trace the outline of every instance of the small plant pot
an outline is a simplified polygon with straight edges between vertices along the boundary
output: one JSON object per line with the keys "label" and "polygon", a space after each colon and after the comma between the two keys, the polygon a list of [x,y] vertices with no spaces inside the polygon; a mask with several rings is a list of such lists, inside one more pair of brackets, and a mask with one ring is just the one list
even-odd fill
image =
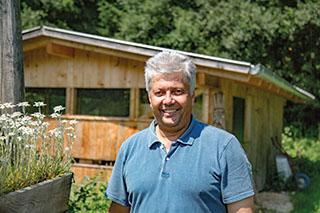
{"label": "small plant pot", "polygon": [[73,173],[67,173],[59,177],[48,180],[42,182],[7,194],[0,197],[0,213],[27,213],[31,212],[36,213],[40,212],[53,213],[58,213],[67,212],[69,208],[68,202],[69,202],[70,191],[73,177]]}

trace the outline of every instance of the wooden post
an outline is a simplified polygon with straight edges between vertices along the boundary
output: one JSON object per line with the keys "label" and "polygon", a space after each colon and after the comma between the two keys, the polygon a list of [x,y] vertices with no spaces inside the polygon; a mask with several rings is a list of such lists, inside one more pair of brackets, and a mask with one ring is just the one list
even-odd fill
{"label": "wooden post", "polygon": [[77,92],[75,88],[73,88],[67,87],[66,90],[66,114],[75,114],[76,112],[76,95],[77,97],[76,92]]}
{"label": "wooden post", "polygon": [[130,112],[129,116],[130,120],[132,120],[136,118],[137,117],[136,112],[137,112],[136,107],[136,102],[137,96],[136,98],[138,88],[131,88],[130,91]]}
{"label": "wooden post", "polygon": [[25,100],[25,96],[23,62],[22,33],[21,32],[20,9],[20,0],[0,0],[0,99],[1,103],[9,102],[15,104]]}
{"label": "wooden post", "polygon": [[209,124],[212,124],[212,117],[213,109],[212,92],[212,88],[204,88],[203,97],[202,115],[202,121]]}
{"label": "wooden post", "polygon": [[213,98],[213,105],[214,110],[213,115],[213,126],[223,129],[226,129],[225,111],[224,94],[223,92],[218,89],[214,91]]}

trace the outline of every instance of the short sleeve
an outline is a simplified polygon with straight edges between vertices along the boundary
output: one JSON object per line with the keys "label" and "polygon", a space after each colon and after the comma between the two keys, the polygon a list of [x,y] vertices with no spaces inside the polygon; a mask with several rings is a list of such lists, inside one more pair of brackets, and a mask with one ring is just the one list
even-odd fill
{"label": "short sleeve", "polygon": [[122,144],[121,148],[119,150],[114,167],[113,168],[112,174],[107,187],[105,194],[106,197],[111,200],[123,206],[129,206],[128,199],[127,189],[125,181],[123,174],[123,171],[125,163],[126,158],[125,153],[125,144]]}
{"label": "short sleeve", "polygon": [[228,143],[222,153],[220,158],[221,178],[221,189],[223,202],[226,204],[238,201],[243,199],[254,195],[252,180],[252,171],[251,166],[241,145],[238,140],[234,137],[228,142]]}

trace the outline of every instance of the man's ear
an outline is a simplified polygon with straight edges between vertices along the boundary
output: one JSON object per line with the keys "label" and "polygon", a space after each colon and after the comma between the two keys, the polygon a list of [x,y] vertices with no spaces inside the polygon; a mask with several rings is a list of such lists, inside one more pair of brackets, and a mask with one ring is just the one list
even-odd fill
{"label": "man's ear", "polygon": [[195,89],[192,94],[192,107],[194,105],[195,101]]}
{"label": "man's ear", "polygon": [[148,92],[148,98],[150,107],[151,107],[151,103],[150,92]]}

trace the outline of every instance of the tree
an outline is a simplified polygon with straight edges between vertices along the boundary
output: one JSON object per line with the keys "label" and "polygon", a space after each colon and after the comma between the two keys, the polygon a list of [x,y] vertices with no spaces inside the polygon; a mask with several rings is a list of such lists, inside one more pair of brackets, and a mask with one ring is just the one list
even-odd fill
{"label": "tree", "polygon": [[24,86],[23,63],[22,36],[21,32],[20,15],[20,1],[0,0],[0,34],[1,32],[0,41],[0,75],[1,85],[0,89],[1,103],[9,102],[13,104],[16,104],[24,100]]}

